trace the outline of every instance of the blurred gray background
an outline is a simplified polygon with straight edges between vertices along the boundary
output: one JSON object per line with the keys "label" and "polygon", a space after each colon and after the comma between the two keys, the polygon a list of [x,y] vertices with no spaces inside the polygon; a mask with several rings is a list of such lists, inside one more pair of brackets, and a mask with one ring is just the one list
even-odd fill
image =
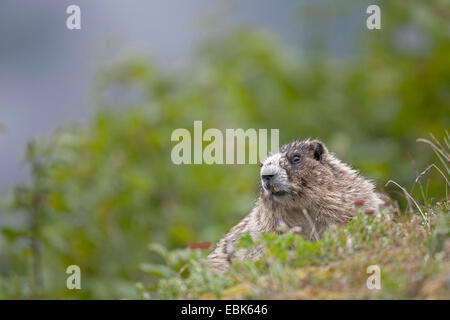
{"label": "blurred gray background", "polygon": [[[337,14],[315,22],[299,18],[304,7],[311,3],[323,2],[326,7],[337,8],[337,1],[297,0],[283,0],[283,6],[279,6],[277,1],[262,0],[238,1],[173,0],[169,1],[121,0],[87,0],[83,1],[41,0],[1,0],[0,5],[0,123],[5,129],[0,134],[0,194],[5,194],[15,183],[27,181],[28,169],[22,162],[27,142],[34,137],[46,137],[59,126],[70,123],[81,123],[89,118],[93,105],[90,96],[95,75],[101,66],[124,55],[139,54],[147,56],[168,68],[182,67],[184,62],[188,60],[196,46],[211,31],[204,25],[212,22],[222,29],[250,26],[272,33],[286,45],[296,49],[304,48],[312,34],[319,33],[327,39],[328,49],[339,57],[351,56],[356,51],[352,46],[353,32],[365,28],[365,0],[361,5],[361,9],[348,15]],[[71,30],[66,29],[66,7],[74,3],[81,7],[82,30]]]}

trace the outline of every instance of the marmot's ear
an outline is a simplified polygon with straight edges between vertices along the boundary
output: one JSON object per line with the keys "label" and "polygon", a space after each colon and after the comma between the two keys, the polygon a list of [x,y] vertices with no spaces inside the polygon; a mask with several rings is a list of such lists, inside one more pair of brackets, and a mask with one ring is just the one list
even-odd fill
{"label": "marmot's ear", "polygon": [[310,149],[312,150],[314,159],[318,161],[322,160],[328,151],[324,144],[321,141],[317,140],[312,140]]}

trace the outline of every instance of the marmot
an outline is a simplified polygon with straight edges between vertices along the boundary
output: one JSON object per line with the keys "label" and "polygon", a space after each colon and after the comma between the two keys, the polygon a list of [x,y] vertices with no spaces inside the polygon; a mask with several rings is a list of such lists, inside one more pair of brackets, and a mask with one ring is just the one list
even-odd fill
{"label": "marmot", "polygon": [[278,223],[283,222],[289,228],[296,228],[305,240],[319,240],[329,224],[339,224],[349,222],[356,213],[355,200],[362,205],[361,209],[377,212],[383,202],[375,190],[374,184],[360,176],[359,173],[330,153],[322,141],[306,139],[294,141],[284,145],[275,153],[270,153],[260,164],[261,187],[259,197],[253,210],[224,236],[216,245],[214,249],[208,256],[210,268],[224,271],[228,269],[232,261],[255,258],[261,255],[263,248],[256,248],[248,252],[244,249],[234,249],[236,242],[243,234],[250,234],[255,241],[264,233],[276,231]]}

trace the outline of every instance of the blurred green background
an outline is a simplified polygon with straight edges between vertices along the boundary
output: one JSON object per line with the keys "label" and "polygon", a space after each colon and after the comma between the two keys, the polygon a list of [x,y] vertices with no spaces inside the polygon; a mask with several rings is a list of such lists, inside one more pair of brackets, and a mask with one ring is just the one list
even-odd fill
{"label": "blurred green background", "polygon": [[[258,194],[258,165],[174,165],[170,159],[172,131],[178,127],[193,131],[193,120],[203,120],[203,128],[280,128],[280,145],[296,138],[321,138],[334,153],[375,181],[381,191],[389,178],[410,187],[419,171],[437,160],[428,146],[416,142],[417,138],[432,134],[441,139],[450,123],[450,11],[448,1],[418,1],[378,1],[382,11],[382,30],[368,31],[363,24],[357,32],[357,53],[349,57],[339,58],[325,50],[326,40],[313,32],[308,49],[299,51],[288,48],[273,34],[252,28],[238,28],[213,34],[200,45],[186,68],[167,70],[143,56],[125,59],[106,65],[99,71],[93,93],[96,114],[88,124],[61,127],[50,139],[29,142],[26,159],[32,169],[31,182],[16,187],[11,197],[4,199],[2,213],[6,222],[1,226],[0,247],[0,298],[136,298],[135,283],[154,281],[139,269],[140,263],[155,259],[147,249],[148,243],[157,242],[171,248],[184,247],[192,242],[215,241],[251,209]],[[309,20],[326,19],[337,8],[316,4],[300,14],[299,19]],[[72,264],[79,265],[82,271],[82,290],[67,290],[65,269]],[[432,172],[428,189],[429,195],[438,199],[445,196],[445,182]],[[112,92],[124,92],[134,97],[128,106],[117,106]],[[357,1],[345,1],[340,9],[344,12],[358,6]],[[402,197],[394,190],[385,190],[402,204]],[[415,33],[415,41],[405,42],[407,32]]]}

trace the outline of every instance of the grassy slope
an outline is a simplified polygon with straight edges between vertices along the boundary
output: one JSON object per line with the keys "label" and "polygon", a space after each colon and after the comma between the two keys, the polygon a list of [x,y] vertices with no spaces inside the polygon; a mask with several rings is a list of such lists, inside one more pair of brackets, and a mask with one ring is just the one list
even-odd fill
{"label": "grassy slope", "polygon": [[[208,271],[202,266],[203,253],[186,249],[166,253],[161,247],[159,251],[166,261],[165,265],[143,265],[143,270],[163,277],[155,287],[145,288],[139,285],[142,296],[147,298],[232,299],[366,299],[374,298],[393,299],[427,298],[436,299],[450,299],[450,278],[449,201],[436,204],[425,212],[429,226],[420,214],[409,214],[401,215],[393,214],[393,209],[384,209],[383,213],[378,215],[368,215],[361,213],[351,222],[345,226],[329,228],[320,242],[309,242],[296,235],[289,233],[279,236],[268,234],[260,241],[268,247],[265,257],[256,262],[236,263],[227,274],[215,274]],[[379,265],[381,273],[381,290],[367,290],[366,282],[370,274],[366,273],[368,265]],[[248,236],[241,241],[242,246],[254,245]]]}

